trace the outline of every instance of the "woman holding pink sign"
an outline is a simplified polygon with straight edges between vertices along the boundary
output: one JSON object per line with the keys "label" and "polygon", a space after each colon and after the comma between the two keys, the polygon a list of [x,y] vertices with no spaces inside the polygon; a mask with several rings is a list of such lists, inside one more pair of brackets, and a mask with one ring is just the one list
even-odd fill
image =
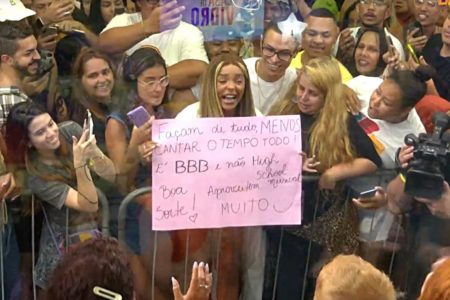
{"label": "woman holding pink sign", "polygon": [[[272,107],[271,114],[278,115],[298,114],[301,119],[302,129],[302,155],[304,156],[303,171],[307,173],[320,174],[318,182],[303,182],[303,226],[296,227],[268,230],[268,251],[266,273],[269,277],[279,255],[278,269],[279,275],[277,284],[273,282],[273,278],[266,278],[266,286],[283,285],[283,289],[275,291],[279,299],[292,298],[305,293],[310,296],[314,290],[315,274],[311,274],[319,266],[314,266],[324,254],[333,255],[344,252],[352,253],[358,249],[357,232],[357,218],[350,199],[345,200],[345,191],[343,181],[353,177],[361,176],[374,172],[382,163],[372,143],[354,118],[346,109],[346,101],[338,65],[336,62],[327,57],[312,60],[301,69],[296,83],[284,99]],[[278,253],[279,242],[282,246],[282,254]],[[283,231],[283,240],[279,239]]]}
{"label": "woman holding pink sign", "polygon": [[[249,228],[229,228],[213,230],[189,230],[191,240],[194,236],[198,243],[203,237],[203,241],[196,250],[200,254],[204,248],[209,248],[209,258],[205,258],[211,265],[213,274],[218,272],[217,293],[217,299],[261,299],[262,295],[265,249],[265,239],[261,228],[257,227]],[[222,54],[212,59],[203,77],[200,101],[190,105],[177,115],[176,119],[189,120],[208,117],[240,117],[263,116],[254,106],[250,86],[248,70],[241,58],[232,54]],[[180,240],[180,245],[184,245],[186,240]],[[220,260],[216,260],[217,253],[220,253]],[[189,259],[200,259],[195,256]]]}

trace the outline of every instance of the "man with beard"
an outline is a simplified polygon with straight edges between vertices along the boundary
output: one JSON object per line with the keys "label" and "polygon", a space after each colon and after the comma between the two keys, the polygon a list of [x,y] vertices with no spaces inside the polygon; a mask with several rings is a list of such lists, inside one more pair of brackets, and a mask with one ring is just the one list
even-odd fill
{"label": "man with beard", "polygon": [[[18,0],[0,1],[0,127],[5,122],[10,109],[14,104],[30,100],[21,90],[24,76],[37,73],[38,66],[37,62],[40,58],[36,50],[37,43],[29,27],[24,19],[35,14],[32,10],[28,9]],[[20,275],[20,249],[18,245],[9,205],[9,199],[13,199],[18,193],[15,177],[6,167],[3,157],[5,146],[2,134],[0,137],[0,229],[3,233],[1,237],[3,254],[2,258],[4,267],[0,275],[4,284],[3,292],[6,300],[12,298],[13,290],[17,288],[20,278],[23,282],[27,281]],[[8,218],[4,219],[6,213]]]}
{"label": "man with beard", "polygon": [[5,122],[10,109],[15,104],[29,100],[29,99],[23,92],[23,79],[27,76],[32,76],[37,74],[40,60],[40,56],[37,50],[37,42],[32,32],[31,27],[28,26],[25,20],[21,21],[10,21],[0,22],[0,126]]}

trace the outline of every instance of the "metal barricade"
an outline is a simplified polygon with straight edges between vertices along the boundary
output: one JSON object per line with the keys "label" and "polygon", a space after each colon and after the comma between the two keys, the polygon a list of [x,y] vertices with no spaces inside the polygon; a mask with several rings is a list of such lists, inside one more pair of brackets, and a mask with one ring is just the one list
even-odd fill
{"label": "metal barricade", "polygon": [[[151,192],[152,191],[150,187],[141,188],[130,193],[125,197],[120,206],[118,220],[118,236],[121,243],[126,243],[126,230],[127,208],[130,203],[140,196]],[[362,180],[369,178],[375,179],[376,183],[372,184],[372,188],[375,185],[384,185],[388,182],[389,178],[394,177],[396,174],[394,170],[380,170],[372,175],[361,177]],[[279,275],[279,265],[282,251],[283,235],[286,234],[283,227],[281,227],[281,234],[278,246],[278,250],[276,256],[276,266],[274,274],[273,291],[271,296],[272,300],[276,298],[277,283]],[[184,284],[181,285],[186,289],[187,283],[188,273],[190,269],[188,265],[188,246],[190,237],[188,233],[186,244],[186,254],[184,267],[185,269]],[[152,231],[154,240],[152,258],[154,267],[158,259],[156,256],[158,244],[158,232]],[[307,175],[302,177],[304,183],[309,182],[309,183],[318,181],[320,175]],[[155,266],[151,272],[151,286],[152,300],[154,297],[155,271]],[[389,272],[389,276],[392,272],[393,264],[396,253],[395,251],[391,253]],[[308,258],[311,253],[312,243],[310,239],[307,249],[308,253]],[[221,253],[218,250],[217,253],[212,253],[216,258],[216,263],[220,258]],[[305,275],[310,270],[309,259],[308,259],[305,271]],[[298,284],[305,286],[306,282],[305,281]],[[301,299],[306,299],[304,293]],[[397,228],[397,236],[400,228]],[[214,280],[216,281],[219,279],[215,277]]]}

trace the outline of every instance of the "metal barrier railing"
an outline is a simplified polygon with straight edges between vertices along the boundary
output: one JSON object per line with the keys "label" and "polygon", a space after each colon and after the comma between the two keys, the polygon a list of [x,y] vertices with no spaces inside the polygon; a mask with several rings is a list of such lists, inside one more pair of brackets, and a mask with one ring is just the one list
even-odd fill
{"label": "metal barrier railing", "polygon": [[[128,205],[138,197],[145,194],[151,193],[152,190],[149,186],[144,188],[141,188],[130,193],[125,197],[120,206],[118,220],[118,236],[120,242],[126,244],[126,232],[127,210]],[[394,170],[380,170],[373,174],[359,178],[359,180],[363,180],[366,178],[373,178],[377,179],[377,185],[383,185],[383,181],[387,182],[390,178],[394,178],[396,174]],[[156,254],[158,245],[157,241],[158,237],[156,231],[152,231],[154,240],[153,249],[153,266],[151,282],[152,286],[151,292],[152,294],[152,300],[154,297],[155,271],[155,263],[157,259]],[[277,288],[278,270],[283,239],[283,232],[281,232],[281,237],[279,241],[276,262],[275,279],[273,289],[272,299],[276,299],[275,294]],[[188,265],[188,260],[189,238],[189,230],[186,242],[184,288],[187,284],[188,274],[190,268]],[[316,182],[321,176],[316,175],[307,175],[302,177],[303,182]],[[391,274],[394,257],[391,257],[390,262],[389,272]],[[219,259],[220,254],[219,251],[211,255],[216,256],[216,263]],[[308,254],[311,250],[311,244],[308,248]],[[308,272],[308,265],[305,272]],[[396,255],[392,252],[392,256]],[[215,281],[219,280],[215,277]],[[371,230],[373,229],[371,224]]]}

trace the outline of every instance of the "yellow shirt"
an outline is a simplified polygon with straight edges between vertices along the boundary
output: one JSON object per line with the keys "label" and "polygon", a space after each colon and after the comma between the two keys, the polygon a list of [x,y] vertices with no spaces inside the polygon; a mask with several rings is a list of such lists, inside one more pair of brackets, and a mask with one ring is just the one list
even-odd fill
{"label": "yellow shirt", "polygon": [[[341,74],[343,84],[344,83],[345,83],[352,79],[353,78],[351,74],[346,68],[345,66],[341,64],[338,60],[333,57],[331,58],[338,63]],[[290,66],[291,67],[298,69],[300,69],[302,66],[302,56],[304,52],[305,51],[302,51],[298,53],[294,59],[292,59]]]}

